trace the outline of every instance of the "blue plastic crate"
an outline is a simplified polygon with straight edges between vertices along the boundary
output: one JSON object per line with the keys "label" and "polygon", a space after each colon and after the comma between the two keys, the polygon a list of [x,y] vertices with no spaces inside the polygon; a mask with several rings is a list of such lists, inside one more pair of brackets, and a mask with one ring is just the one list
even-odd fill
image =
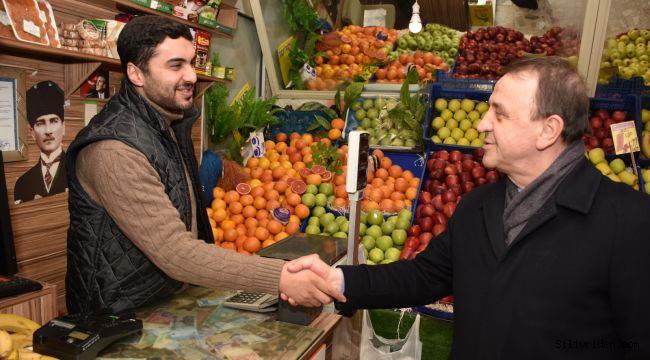
{"label": "blue plastic crate", "polygon": [[[403,170],[410,170],[420,181],[417,192],[419,194],[422,189],[423,178],[426,171],[426,161],[422,154],[400,152],[394,151],[383,151],[384,155],[390,158],[393,164],[401,166]],[[336,215],[343,215],[349,218],[349,213],[333,209],[328,207],[327,211],[335,214]],[[414,214],[417,203],[417,197],[413,202],[411,209]],[[393,214],[383,216],[387,218],[393,215]],[[413,216],[411,220],[411,225],[415,217]]]}
{"label": "blue plastic crate", "polygon": [[441,84],[445,89],[453,89],[475,91],[483,91],[492,92],[494,87],[496,83],[496,80],[478,79],[468,79],[454,78],[452,72],[444,72],[438,69],[437,78],[437,83]]}
{"label": "blue plastic crate", "polygon": [[[644,126],[642,122],[641,117],[642,109],[650,110],[650,91],[646,94],[642,94],[638,96],[637,103],[636,117],[637,121],[638,129],[639,136],[642,134]],[[646,167],[650,166],[650,159],[645,158],[641,153],[640,157],[640,161],[643,166]],[[641,137],[639,137],[640,143],[641,141]]]}
{"label": "blue plastic crate", "polygon": [[636,90],[637,86],[637,79],[626,80],[618,77],[616,75],[611,78],[609,83],[604,85],[597,85],[595,94],[595,98],[619,99],[620,100],[624,99],[626,96],[634,94]]}
{"label": "blue plastic crate", "polygon": [[611,113],[613,111],[624,111],[627,113],[627,117],[626,121],[634,120],[638,138],[640,141],[641,137],[641,125],[640,112],[637,103],[637,96],[629,95],[621,99],[590,98],[589,100],[590,118],[594,111],[601,109],[607,110]]}
{"label": "blue plastic crate", "polygon": [[467,149],[472,150],[476,147],[458,145],[444,144],[436,144],[430,139],[434,134],[431,124],[432,120],[440,114],[434,107],[435,100],[439,98],[444,98],[448,100],[453,99],[462,99],[466,98],[477,101],[488,101],[492,91],[484,91],[456,88],[454,84],[460,84],[456,81],[445,82],[433,84],[430,89],[428,106],[425,115],[425,129],[423,133],[423,140],[426,152],[432,149],[434,145],[442,145],[449,150],[460,150]]}
{"label": "blue plastic crate", "polygon": [[[353,110],[350,107],[345,115],[345,125],[341,139],[347,143],[347,138],[350,132],[358,128],[360,124],[355,115]],[[420,140],[415,147],[397,146],[371,145],[370,148],[373,149],[378,149],[390,151],[397,151],[419,153],[423,153],[423,144],[421,140]],[[381,95],[385,99],[392,98],[399,102],[399,94],[390,93],[392,94]],[[366,99],[375,99],[378,97],[361,97],[356,101],[362,102]],[[423,116],[426,118],[426,115]]]}

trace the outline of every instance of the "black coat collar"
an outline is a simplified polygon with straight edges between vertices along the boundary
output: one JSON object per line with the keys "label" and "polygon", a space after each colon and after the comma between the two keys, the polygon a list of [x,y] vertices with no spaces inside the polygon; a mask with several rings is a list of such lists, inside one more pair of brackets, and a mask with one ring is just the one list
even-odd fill
{"label": "black coat collar", "polygon": [[576,167],[559,186],[554,196],[550,197],[536,216],[532,218],[508,248],[505,247],[505,236],[502,216],[505,208],[505,179],[499,182],[486,198],[482,205],[485,226],[493,251],[499,262],[505,257],[510,249],[523,238],[537,229],[556,215],[558,205],[583,214],[588,213],[594,201],[602,176],[600,172],[586,159],[582,159]]}

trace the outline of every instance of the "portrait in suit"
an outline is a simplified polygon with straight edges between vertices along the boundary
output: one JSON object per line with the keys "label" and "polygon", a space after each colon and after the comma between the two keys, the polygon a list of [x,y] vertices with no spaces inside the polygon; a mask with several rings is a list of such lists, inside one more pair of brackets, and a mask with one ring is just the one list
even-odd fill
{"label": "portrait in suit", "polygon": [[107,99],[110,97],[108,89],[109,89],[108,78],[108,72],[103,70],[97,70],[81,85],[80,90],[80,96],[88,98]]}
{"label": "portrait in suit", "polygon": [[62,147],[62,141],[65,133],[64,116],[64,92],[57,84],[51,81],[43,81],[33,86],[27,91],[26,98],[27,117],[30,128],[29,132],[40,150],[39,158],[36,164],[17,179],[14,190],[14,200],[16,204],[37,199],[67,191],[67,177],[65,163],[65,153]]}

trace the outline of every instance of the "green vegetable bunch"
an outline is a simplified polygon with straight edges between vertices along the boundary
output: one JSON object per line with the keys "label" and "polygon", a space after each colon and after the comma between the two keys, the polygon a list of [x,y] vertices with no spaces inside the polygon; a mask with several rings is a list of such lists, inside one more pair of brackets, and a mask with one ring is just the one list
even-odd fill
{"label": "green vegetable bunch", "polygon": [[245,92],[241,98],[229,106],[226,100],[229,94],[228,88],[223,84],[215,84],[206,91],[204,99],[205,105],[205,117],[208,124],[209,136],[212,143],[218,144],[230,139],[230,144],[228,156],[231,160],[241,162],[241,149],[251,132],[277,123],[278,119],[273,115],[278,109],[272,109],[277,99],[273,97],[269,99],[256,98],[255,86]]}

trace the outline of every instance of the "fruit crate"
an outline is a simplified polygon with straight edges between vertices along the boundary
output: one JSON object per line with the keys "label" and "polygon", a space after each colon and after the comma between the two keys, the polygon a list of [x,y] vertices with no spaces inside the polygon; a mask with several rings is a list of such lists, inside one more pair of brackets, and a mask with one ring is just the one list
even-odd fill
{"label": "fruit crate", "polygon": [[[414,135],[413,140],[415,144],[411,146],[407,146],[405,141],[405,145],[382,145],[378,144],[374,145],[371,142],[370,149],[376,149],[416,153],[423,153],[423,146],[422,139],[415,136]],[[347,111],[345,117],[345,125],[341,139],[347,141],[348,134],[352,131],[360,127],[362,123],[355,114],[356,110],[353,109],[353,106],[350,106]],[[388,93],[381,96],[375,96],[361,97],[356,101],[359,103],[364,103],[364,101],[369,100],[376,101],[376,99],[384,99],[387,101],[400,101],[399,94],[393,93]],[[368,127],[373,129],[376,127],[371,125]],[[421,131],[425,131],[423,127]],[[420,122],[422,126],[422,120]],[[372,107],[374,110],[375,106]]]}
{"label": "fruit crate", "polygon": [[[621,100],[630,95],[636,94],[638,80],[636,78],[629,80],[625,80],[615,75],[610,79],[609,84],[597,85],[595,94],[594,98],[612,99],[616,99]],[[639,79],[643,80],[642,78]]]}
{"label": "fruit crate", "polygon": [[451,77],[455,68],[455,63],[449,72],[445,72],[441,70],[437,70],[437,83],[441,84],[444,88],[449,89],[469,90],[478,91],[483,91],[492,92],[496,83],[496,80],[480,79],[464,79]]}
{"label": "fruit crate", "polygon": [[425,124],[425,129],[423,133],[423,140],[426,152],[430,150],[435,146],[441,146],[448,150],[472,150],[477,147],[449,144],[443,144],[435,143],[430,139],[435,133],[431,123],[434,118],[438,116],[440,112],[436,110],[434,106],[436,99],[443,98],[447,100],[456,99],[468,99],[476,101],[488,101],[492,92],[491,88],[487,87],[483,90],[477,90],[464,87],[469,85],[470,80],[456,79],[451,79],[448,81],[444,81],[440,83],[433,84],[430,89],[429,96],[429,100],[424,118]]}
{"label": "fruit crate", "polygon": [[294,132],[298,132],[301,135],[312,131],[307,130],[317,121],[315,116],[321,116],[329,122],[333,119],[326,113],[322,111],[279,111],[274,114],[279,120],[278,124],[268,126],[264,132],[265,139],[270,139],[275,140],[278,133],[283,132],[288,135]]}
{"label": "fruit crate", "polygon": [[[423,178],[426,172],[426,160],[421,153],[410,153],[394,151],[390,151],[384,150],[384,155],[390,158],[393,164],[402,167],[402,170],[409,170],[413,173],[415,178],[419,178],[420,182],[418,187],[417,194],[421,192],[422,188]],[[343,215],[349,218],[349,212],[331,208],[329,205],[326,210],[335,214],[336,215]],[[411,210],[414,214],[417,203],[417,197],[411,206]],[[384,217],[387,218],[396,214],[385,214]],[[410,223],[413,224],[413,216]]]}
{"label": "fruit crate", "polygon": [[[596,115],[596,111],[603,109],[608,111],[610,114],[614,111],[622,111],[626,112],[626,119],[623,121],[629,121],[634,120],[638,139],[641,140],[641,126],[640,111],[637,102],[637,96],[633,95],[628,95],[621,99],[593,98],[589,98],[589,117],[590,119]],[[606,153],[609,159],[613,158],[613,150],[609,153],[606,148]],[[596,147],[595,145],[590,147]]]}

